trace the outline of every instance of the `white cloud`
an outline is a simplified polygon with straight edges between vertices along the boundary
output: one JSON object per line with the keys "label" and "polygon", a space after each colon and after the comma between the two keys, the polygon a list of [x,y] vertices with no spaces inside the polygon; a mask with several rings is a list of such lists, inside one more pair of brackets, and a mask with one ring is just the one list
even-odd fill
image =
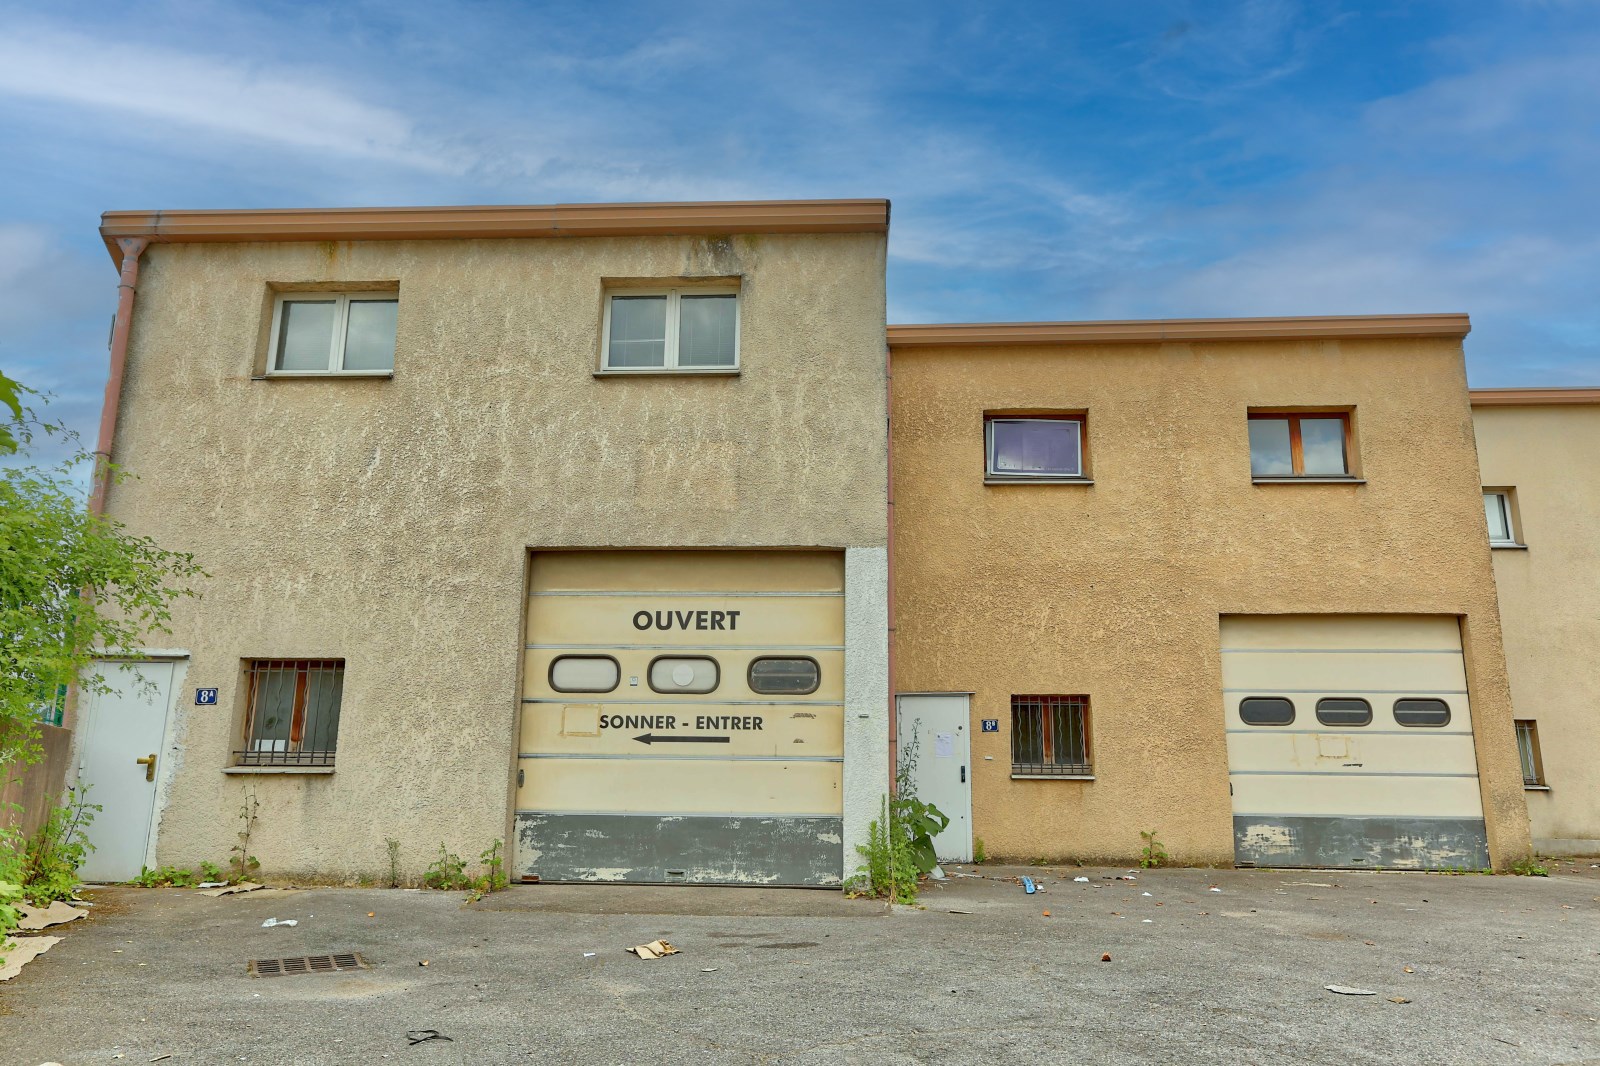
{"label": "white cloud", "polygon": [[240,61],[226,63],[180,51],[121,40],[102,40],[45,29],[13,26],[0,36],[0,95],[44,100],[97,113],[126,115],[294,149],[380,160],[424,170],[459,171],[463,163],[418,138],[412,119],[400,111],[363,102],[357,95],[313,73]]}

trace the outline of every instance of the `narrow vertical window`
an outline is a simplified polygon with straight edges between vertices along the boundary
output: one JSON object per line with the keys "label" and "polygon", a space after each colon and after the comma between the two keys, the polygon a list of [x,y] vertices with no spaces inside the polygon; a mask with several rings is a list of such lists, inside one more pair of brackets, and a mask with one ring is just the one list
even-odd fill
{"label": "narrow vertical window", "polygon": [[1513,521],[1511,502],[1511,491],[1506,489],[1483,491],[1483,497],[1490,544],[1499,547],[1520,547]]}
{"label": "narrow vertical window", "polygon": [[1547,785],[1544,778],[1536,724],[1535,720],[1515,720],[1515,728],[1523,778],[1525,787],[1542,788]]}

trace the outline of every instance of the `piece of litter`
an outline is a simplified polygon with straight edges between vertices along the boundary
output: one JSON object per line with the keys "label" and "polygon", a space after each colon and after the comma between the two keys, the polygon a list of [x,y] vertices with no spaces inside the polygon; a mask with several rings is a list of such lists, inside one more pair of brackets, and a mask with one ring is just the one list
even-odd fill
{"label": "piece of litter", "polygon": [[172,1058],[173,1057],[172,1053],[166,1053],[148,1060],[151,1062],[157,1062]]}
{"label": "piece of litter", "polygon": [[19,920],[17,928],[24,930],[34,931],[69,922],[87,915],[87,911],[73,907],[57,899],[47,907],[30,907],[24,904],[18,907]]}
{"label": "piece of litter", "polygon": [[368,912],[367,917],[372,918],[370,917],[375,917],[375,912]]}
{"label": "piece of litter", "polygon": [[439,1040],[453,1042],[453,1038],[446,1036],[437,1030],[427,1030],[407,1031],[406,1036],[410,1044],[414,1045],[424,1042]]}
{"label": "piece of litter", "polygon": [[959,915],[970,915],[974,912],[968,910],[952,909],[947,913]]}
{"label": "piece of litter", "polygon": [[1153,919],[1143,919],[1141,924],[1153,924]]}
{"label": "piece of litter", "polygon": [[583,955],[584,958],[591,958],[597,956],[597,952],[584,952]]}
{"label": "piece of litter", "polygon": [[1108,953],[1103,953],[1100,961],[1104,962],[1108,962],[1112,961],[1112,956]]}
{"label": "piece of litter", "polygon": [[268,918],[262,924],[261,928],[269,928],[279,926],[296,926],[299,921],[292,919],[284,920],[280,920],[273,918]]}
{"label": "piece of litter", "polygon": [[1072,880],[1079,883],[1085,883],[1089,882],[1089,878],[1085,876],[1077,876]]}
{"label": "piece of litter", "polygon": [[704,973],[708,973],[717,972],[718,968],[712,967],[710,968],[702,968],[700,972]]}
{"label": "piece of litter", "polygon": [[643,959],[654,959],[678,953],[679,949],[664,940],[659,940],[636,946],[625,950]]}
{"label": "piece of litter", "polygon": [[1051,913],[1049,910],[1045,910],[1041,913],[1043,917],[1047,918],[1051,917]]}
{"label": "piece of litter", "polygon": [[1037,891],[1037,887],[1033,879],[1027,876],[1023,876],[1020,880],[1025,893],[1029,894],[1033,894]]}
{"label": "piece of litter", "polygon": [[227,881],[203,881],[194,887],[201,889],[208,889],[212,888],[223,887],[227,885]]}
{"label": "piece of litter", "polygon": [[1218,887],[1213,886],[1208,889],[1211,892],[1220,893],[1222,890]]}
{"label": "piece of litter", "polygon": [[233,894],[255,891],[261,889],[262,885],[250,882],[240,882],[240,883],[223,887],[206,889],[199,894],[216,897]]}
{"label": "piece of litter", "polygon": [[61,941],[62,937],[50,936],[33,936],[12,940],[8,942],[0,941],[0,957],[6,961],[0,967],[0,982],[8,981],[17,975],[25,965]]}
{"label": "piece of litter", "polygon": [[1399,1004],[1406,1004],[1412,1002],[1410,999],[1400,996],[1388,997],[1388,1002]]}
{"label": "piece of litter", "polygon": [[426,967],[430,965],[430,960],[422,960],[417,964],[422,967]]}
{"label": "piece of litter", "polygon": [[1147,891],[1141,892],[1142,896],[1149,897],[1153,896],[1153,893]]}
{"label": "piece of litter", "polygon": [[1350,986],[1338,985],[1331,984],[1324,986],[1326,990],[1337,994],[1351,996],[1372,996],[1378,994],[1374,991],[1362,989]]}

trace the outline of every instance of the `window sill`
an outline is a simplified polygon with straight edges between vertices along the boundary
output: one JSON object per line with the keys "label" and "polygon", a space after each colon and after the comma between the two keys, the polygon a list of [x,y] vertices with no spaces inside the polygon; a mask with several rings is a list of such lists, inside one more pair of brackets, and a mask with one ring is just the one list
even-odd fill
{"label": "window sill", "polygon": [[741,371],[739,367],[732,368],[670,368],[600,369],[593,371],[593,377],[600,378],[646,377],[659,376],[689,376],[738,377]]}
{"label": "window sill", "polygon": [[223,773],[231,775],[246,774],[254,775],[259,774],[289,774],[312,775],[330,775],[334,773],[336,767],[328,766],[231,766],[223,768]]}
{"label": "window sill", "polygon": [[1257,485],[1296,484],[1327,484],[1360,485],[1366,484],[1366,479],[1355,477],[1311,477],[1301,476],[1275,477],[1253,476],[1252,483]]}
{"label": "window sill", "polygon": [[394,378],[394,370],[373,371],[303,372],[272,372],[252,375],[251,380],[261,381],[286,379],[293,380],[320,379],[340,379],[385,380]]}
{"label": "window sill", "polygon": [[1093,781],[1097,779],[1094,775],[1040,774],[1018,774],[1014,773],[1009,776],[1014,780],[1047,780],[1070,781]]}
{"label": "window sill", "polygon": [[1094,484],[1093,479],[1085,477],[1037,477],[1031,478],[1009,477],[996,477],[991,475],[984,478],[983,484],[994,486],[1033,485],[1069,485],[1090,486]]}
{"label": "window sill", "polygon": [[1524,784],[1524,791],[1534,791],[1547,792],[1551,791],[1551,787],[1545,784]]}
{"label": "window sill", "polygon": [[1490,542],[1490,546],[1492,550],[1519,550],[1524,551],[1528,550],[1528,546],[1522,543],[1508,542],[1499,543],[1495,542]]}

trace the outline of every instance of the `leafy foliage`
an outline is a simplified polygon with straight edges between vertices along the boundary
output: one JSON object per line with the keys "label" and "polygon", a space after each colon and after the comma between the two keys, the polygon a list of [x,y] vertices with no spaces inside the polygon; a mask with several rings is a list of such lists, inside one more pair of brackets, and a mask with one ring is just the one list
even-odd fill
{"label": "leafy foliage", "polygon": [[32,836],[25,839],[17,830],[0,831],[0,880],[12,881],[21,886],[23,898],[35,905],[44,906],[53,901],[71,898],[78,885],[77,871],[94,848],[87,840],[87,829],[102,806],[87,802],[87,786],[68,788],[67,802],[52,809],[43,826]]}
{"label": "leafy foliage", "polygon": [[251,873],[259,869],[260,863],[251,852],[250,842],[257,819],[259,804],[252,789],[246,792],[240,812],[241,826],[238,835],[238,842],[230,848],[229,862],[231,873],[230,880],[234,882],[244,881]]}
{"label": "leafy foliage", "polygon": [[896,903],[910,904],[916,901],[921,879],[935,868],[938,862],[932,839],[948,826],[950,818],[933,805],[920,801],[915,793],[914,775],[920,749],[920,737],[916,737],[902,750],[897,766],[895,795],[883,799],[881,818],[869,823],[868,844],[856,846],[865,861],[846,888],[853,893],[887,898]]}
{"label": "leafy foliage", "polygon": [[1549,876],[1549,870],[1536,859],[1532,857],[1518,860],[1510,865],[1510,869],[1513,874],[1521,876],[1530,876],[1545,877]]}
{"label": "leafy foliage", "polygon": [[147,888],[166,887],[186,888],[195,885],[198,880],[196,873],[183,868],[171,866],[164,866],[154,870],[147,867],[142,868],[141,873],[128,883],[135,886]]}
{"label": "leafy foliage", "polygon": [[1157,832],[1154,828],[1148,831],[1141,831],[1139,835],[1144,843],[1141,853],[1140,862],[1141,868],[1152,868],[1159,867],[1170,861],[1170,856],[1162,844],[1157,838]]}
{"label": "leafy foliage", "polygon": [[[36,760],[39,754],[35,721],[38,709],[64,687],[76,683],[89,692],[110,692],[104,676],[92,668],[97,658],[130,656],[153,634],[170,632],[171,608],[178,599],[196,595],[186,583],[206,575],[190,554],[165,550],[150,539],[132,534],[120,522],[88,513],[76,475],[94,458],[80,448],[71,460],[49,469],[28,465],[0,468],[0,765]],[[58,424],[42,422],[20,399],[32,390],[0,377],[0,405],[9,410],[10,419],[0,430],[0,453],[18,452],[25,458],[38,435],[59,435],[76,444],[75,436]],[[108,465],[100,475],[119,482],[125,475]]]}
{"label": "leafy foliage", "polygon": [[466,861],[446,849],[441,841],[439,857],[428,867],[423,879],[427,887],[440,890],[465,889],[472,887],[466,875]]}

